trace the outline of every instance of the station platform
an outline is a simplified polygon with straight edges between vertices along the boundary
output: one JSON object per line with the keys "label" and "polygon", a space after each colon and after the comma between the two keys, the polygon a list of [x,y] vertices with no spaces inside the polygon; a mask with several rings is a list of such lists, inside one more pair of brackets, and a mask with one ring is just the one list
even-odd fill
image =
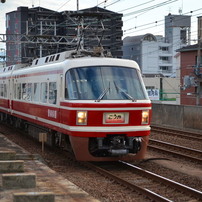
{"label": "station platform", "polygon": [[64,178],[56,172],[51,169],[38,159],[39,157],[32,155],[19,146],[7,139],[4,135],[0,134],[0,201],[3,202],[36,202],[66,202],[66,201],[70,202],[77,201],[81,202],[83,201],[94,202],[98,202],[98,200],[94,198],[74,184]]}

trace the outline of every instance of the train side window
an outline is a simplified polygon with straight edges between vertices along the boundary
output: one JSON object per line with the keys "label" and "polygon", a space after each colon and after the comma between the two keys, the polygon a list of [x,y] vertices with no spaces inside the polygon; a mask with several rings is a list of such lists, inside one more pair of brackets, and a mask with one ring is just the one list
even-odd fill
{"label": "train side window", "polygon": [[57,96],[57,89],[56,82],[50,82],[49,85],[49,103],[52,104],[56,104]]}
{"label": "train side window", "polygon": [[21,98],[21,84],[19,83],[17,84],[16,85],[16,98],[20,100]]}
{"label": "train side window", "polygon": [[8,85],[4,84],[4,96],[6,99],[7,95],[7,86]]}
{"label": "train side window", "polygon": [[23,83],[22,86],[22,99],[26,101],[31,101],[32,97],[31,99],[32,95],[31,97],[32,93],[32,83]]}
{"label": "train side window", "polygon": [[34,83],[33,86],[33,101],[38,102],[40,97],[40,84],[38,83]]}
{"label": "train side window", "polygon": [[0,84],[0,97],[3,97],[3,93],[4,89],[3,84]]}
{"label": "train side window", "polygon": [[40,97],[42,98],[40,99],[42,103],[47,103],[47,96],[48,86],[46,82],[42,82],[44,83],[41,83],[41,96]]}
{"label": "train side window", "polygon": [[27,91],[26,95],[27,94],[26,100],[29,101],[33,100],[32,99],[32,83],[28,83],[27,86],[26,91]]}
{"label": "train side window", "polygon": [[28,85],[26,83],[22,83],[22,100],[26,100],[27,98],[27,94],[26,87],[27,89],[26,85]]}

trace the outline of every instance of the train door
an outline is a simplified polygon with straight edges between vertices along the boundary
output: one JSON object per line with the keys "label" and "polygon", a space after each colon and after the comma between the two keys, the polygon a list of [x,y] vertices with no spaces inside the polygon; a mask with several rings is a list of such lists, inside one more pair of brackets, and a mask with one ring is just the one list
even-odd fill
{"label": "train door", "polygon": [[60,74],[60,79],[58,83],[58,97],[59,109],[59,113],[58,111],[59,115],[59,120],[60,126],[61,128],[61,118],[62,120],[61,115],[61,110],[60,103],[63,99],[64,95],[63,94],[63,88],[64,90],[63,83],[63,74]]}
{"label": "train door", "polygon": [[11,114],[12,108],[12,101],[11,96],[12,98],[12,91],[11,93],[12,86],[11,88],[12,84],[12,79],[9,79],[8,82],[7,91],[8,105],[8,110]]}
{"label": "train door", "polygon": [[13,100],[15,91],[14,80],[15,79],[11,78],[8,80],[8,88],[6,89],[8,89],[7,93],[8,99],[8,105],[9,111],[12,115],[13,109]]}

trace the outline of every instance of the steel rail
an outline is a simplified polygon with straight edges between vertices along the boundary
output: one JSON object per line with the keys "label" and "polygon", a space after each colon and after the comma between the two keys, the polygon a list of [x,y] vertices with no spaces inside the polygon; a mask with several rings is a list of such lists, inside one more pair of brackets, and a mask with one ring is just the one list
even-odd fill
{"label": "steel rail", "polygon": [[165,184],[166,185],[170,185],[168,186],[174,187],[180,191],[187,193],[193,196],[199,198],[197,199],[202,199],[202,192],[193,188],[187,186],[182,184],[169,179],[161,176],[157,174],[151,172],[143,169],[134,165],[128,163],[123,161],[118,161],[120,162],[126,166],[134,172],[137,172],[144,176],[148,176],[147,177],[159,182],[159,181]]}
{"label": "steel rail", "polygon": [[94,170],[100,174],[103,175],[108,178],[115,181],[125,187],[129,188],[130,190],[138,192],[143,195],[146,196],[155,201],[162,202],[171,202],[171,200],[167,199],[167,198],[160,195],[148,189],[140,187],[140,186],[134,184],[124,180],[117,176],[111,173],[106,170],[95,165],[87,162],[82,162],[82,165],[87,166],[89,168]]}
{"label": "steel rail", "polygon": [[156,146],[152,145],[148,145],[148,148],[150,148],[154,150],[159,150],[157,151],[163,152],[167,154],[169,154],[177,156],[190,160],[194,162],[196,162],[200,164],[202,164],[202,159],[200,158],[198,158],[184,154],[177,152],[171,151],[167,149],[163,148],[160,148]]}
{"label": "steel rail", "polygon": [[[192,139],[198,141],[202,141],[202,135],[198,133],[195,133],[190,131],[188,132],[189,131],[184,131],[180,130],[167,128],[163,127],[155,126],[151,126],[151,132],[157,132],[166,133],[170,135],[177,136],[184,138]],[[190,134],[192,135],[189,135]]]}
{"label": "steel rail", "polygon": [[182,149],[182,150],[187,152],[191,152],[201,155],[201,159],[202,157],[202,151],[200,150],[193,149],[178,145],[176,145],[171,143],[160,141],[161,140],[150,139],[149,141],[152,143],[156,143],[160,145],[165,146],[165,145],[171,147],[175,149]]}

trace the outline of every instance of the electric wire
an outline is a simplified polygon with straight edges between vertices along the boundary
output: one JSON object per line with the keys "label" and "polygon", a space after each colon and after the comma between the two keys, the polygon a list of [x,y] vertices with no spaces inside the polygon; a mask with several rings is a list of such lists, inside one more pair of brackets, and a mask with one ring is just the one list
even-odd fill
{"label": "electric wire", "polygon": [[117,11],[120,12],[121,12],[121,13],[128,10],[139,7],[141,6],[152,2],[156,0],[150,0],[150,1],[137,5],[127,8],[123,10]]}
{"label": "electric wire", "polygon": [[123,15],[123,17],[127,17],[135,14],[141,13],[147,11],[152,10],[159,7],[164,6],[168,4],[173,3],[179,0],[169,0],[167,1],[161,2],[163,3],[156,4],[152,6],[137,10],[138,11],[134,11]]}
{"label": "electric wire", "polygon": [[[111,44],[109,45],[112,45],[117,44],[115,43]],[[120,43],[119,41],[118,43]],[[69,1],[68,0],[68,2],[69,2]],[[66,1],[66,3],[67,3],[67,2]],[[149,23],[148,22],[148,24],[149,24]]]}

